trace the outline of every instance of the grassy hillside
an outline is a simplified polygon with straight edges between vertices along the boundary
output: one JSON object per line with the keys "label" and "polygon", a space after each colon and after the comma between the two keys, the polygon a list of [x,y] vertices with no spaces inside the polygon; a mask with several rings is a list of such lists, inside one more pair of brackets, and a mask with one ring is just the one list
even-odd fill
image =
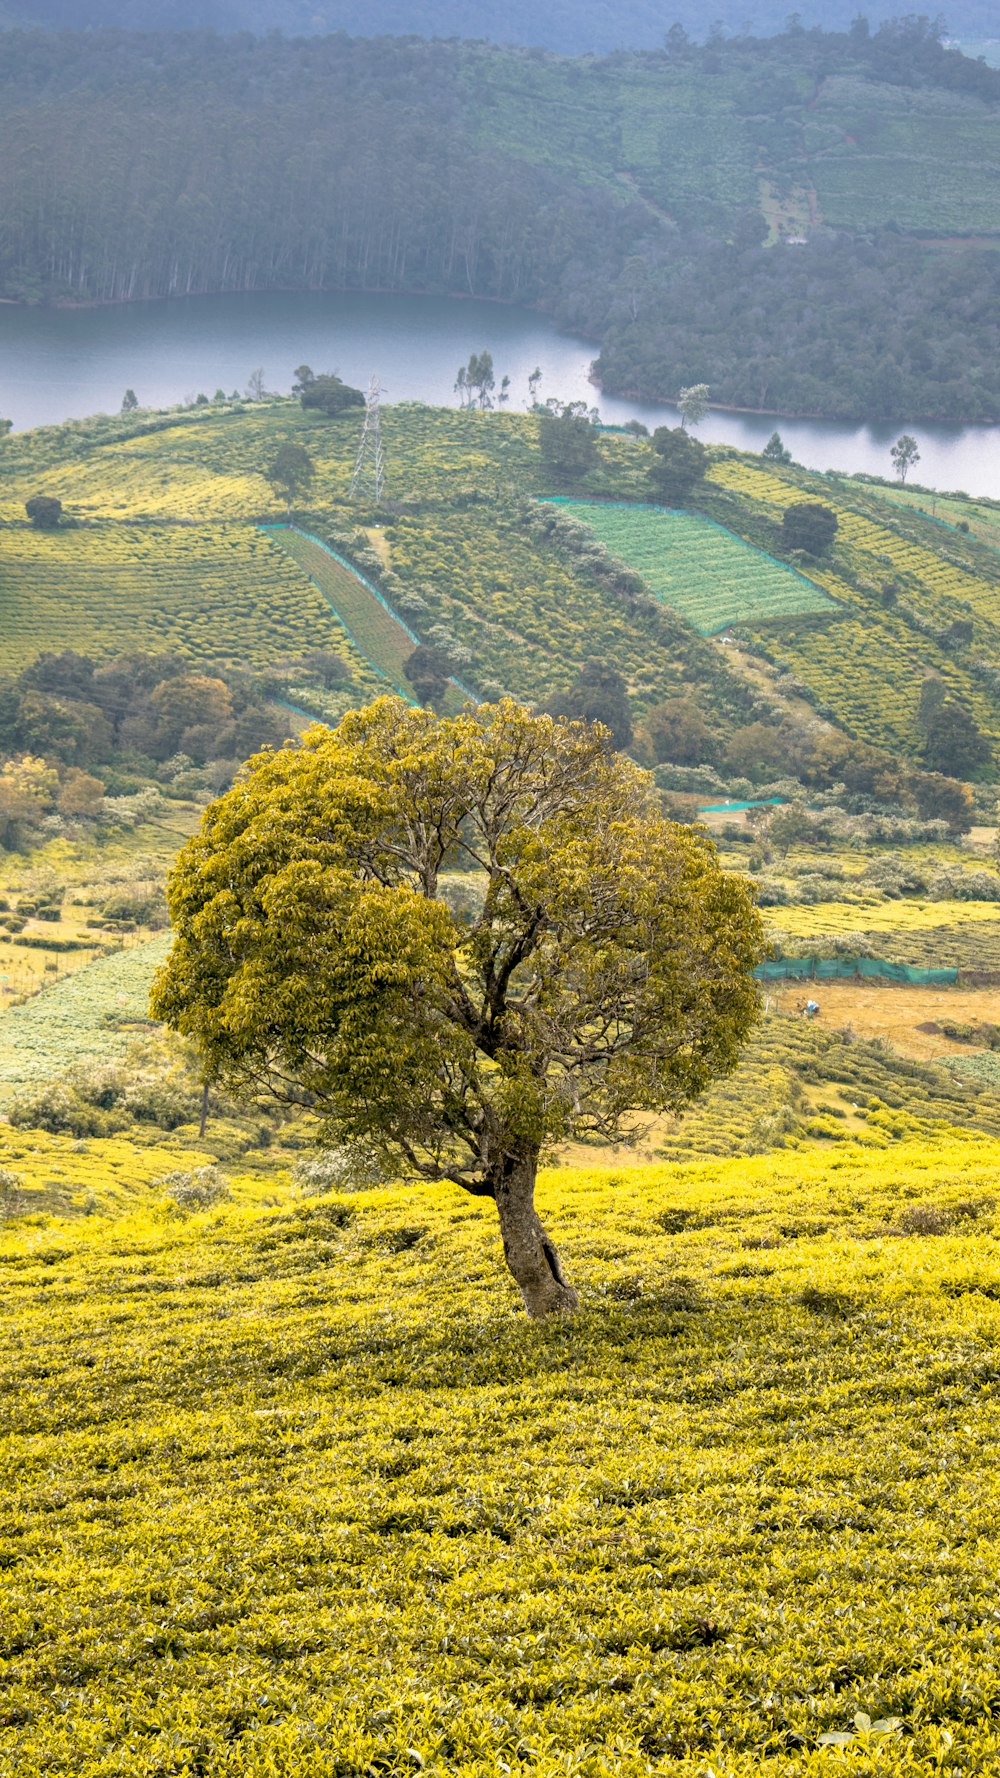
{"label": "grassy hillside", "polygon": [[[271,663],[319,646],[341,652],[361,693],[398,681],[407,631],[451,650],[458,676],[481,697],[504,691],[535,701],[568,684],[588,656],[606,660],[625,674],[635,715],[693,688],[720,739],[757,712],[763,693],[739,653],[700,637],[695,630],[737,618],[741,646],[787,670],[821,715],[862,739],[914,760],[922,743],[916,717],[922,682],[934,672],[997,745],[1000,729],[1000,560],[987,523],[967,534],[861,483],[780,467],[720,447],[693,502],[715,525],[649,509],[649,447],[623,436],[603,435],[598,466],[580,489],[557,490],[541,458],[532,417],[399,405],[384,416],[390,507],[379,514],[347,501],[358,432],[353,420],[326,422],[280,401],[136,421],[107,421],[18,435],[6,447],[5,523],[0,528],[0,667],[16,668],[39,647],[71,646],[104,657],[123,645],[178,648],[198,660],[228,655]],[[260,473],[286,438],[303,443],[317,465],[317,503],[302,523],[373,580],[401,624],[323,551],[324,591],[255,521],[282,516]],[[787,503],[816,498],[836,510],[839,528],[833,551],[819,560],[793,561],[783,549],[779,520]],[[23,501],[35,492],[56,492],[80,527],[41,536],[23,520]],[[580,548],[580,530],[537,502],[559,492],[581,497],[609,548]],[[171,525],[173,474],[197,493],[198,521]],[[684,572],[670,592],[676,546],[660,541],[678,530],[687,538]]]}
{"label": "grassy hillside", "polygon": [[[747,1778],[765,1761],[788,1775],[823,1770],[842,1757],[821,1738],[840,1736],[850,1764],[887,1773],[989,1770],[996,1764],[994,1357],[1000,1284],[994,1197],[1000,1149],[982,1140],[817,1158],[549,1173],[542,1205],[587,1303],[572,1325],[527,1328],[518,1320],[488,1207],[427,1187],[307,1201],[234,1178],[234,1204],[187,1218],[167,1210],[145,1163],[129,1217],[34,1224],[4,1236],[6,1405],[2,1731],[6,1759],[20,1776],[225,1772],[308,1778],[416,1771],[480,1778],[519,1763],[546,1777],[657,1772]],[[60,1167],[93,1177],[93,1159],[64,1147]]]}

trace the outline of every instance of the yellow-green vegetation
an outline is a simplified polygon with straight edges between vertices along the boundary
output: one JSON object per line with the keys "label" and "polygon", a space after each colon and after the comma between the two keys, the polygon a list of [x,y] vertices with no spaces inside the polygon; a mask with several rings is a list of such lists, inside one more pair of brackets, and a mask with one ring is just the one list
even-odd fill
{"label": "yellow-green vegetation", "polygon": [[612,553],[641,575],[646,584],[704,635],[715,634],[731,625],[812,612],[831,612],[836,609],[829,595],[802,575],[751,547],[720,526],[700,516],[653,506],[600,502],[560,501],[560,509],[581,520]]}
{"label": "yellow-green vegetation", "polygon": [[[714,463],[709,480],[732,495],[748,520],[754,510],[773,525],[790,503],[809,496],[836,510],[838,537],[832,558],[809,562],[808,575],[835,598],[841,610],[830,619],[816,617],[747,627],[773,660],[791,669],[852,734],[878,745],[914,754],[920,741],[917,718],[921,684],[929,672],[938,675],[948,690],[971,709],[983,731],[996,743],[1000,730],[1000,703],[989,665],[1000,649],[1000,566],[991,552],[957,532],[946,533],[930,518],[901,506],[896,509],[859,486],[732,456]],[[950,639],[951,626],[971,622],[972,645],[955,646]]]}
{"label": "yellow-green vegetation", "polygon": [[[852,1141],[880,1149],[918,1136],[929,1143],[964,1130],[1000,1138],[1000,1080],[990,1080],[981,1092],[964,1076],[955,1074],[950,1055],[926,1064],[908,1060],[883,1043],[857,1040],[849,1031],[831,1030],[804,1018],[770,1011],[751,1038],[732,1077],[712,1084],[702,1099],[679,1119],[650,1126],[642,1132],[643,1151],[676,1160],[702,1155],[756,1154],[784,1148],[800,1149]],[[793,990],[800,1004],[812,993],[824,1000],[829,986],[805,984]],[[895,988],[899,1017],[905,1021],[907,989]],[[941,1017],[947,1019],[947,996],[941,997]]]}
{"label": "yellow-green vegetation", "polygon": [[153,976],[169,950],[169,933],[91,961],[71,976],[46,988],[21,1004],[9,1007],[0,1017],[0,1107],[19,1091],[46,1081],[74,1063],[109,1059],[123,1054],[130,1038],[148,1023],[149,994]]}
{"label": "yellow-green vegetation", "polygon": [[[119,836],[110,831],[99,846],[54,839],[26,855],[0,853],[0,1013],[18,1000],[52,986],[105,953],[142,944],[167,919],[162,894],[166,868],[172,862],[181,840],[193,827],[194,811],[190,805],[164,803],[156,819]],[[5,1052],[4,1025],[0,1023],[0,1056]],[[58,1045],[51,1059],[59,1065]]]}
{"label": "yellow-green vegetation", "polygon": [[[581,495],[595,524],[615,524],[614,549],[580,549],[536,501],[555,492],[541,458],[532,415],[391,405],[383,422],[392,510],[378,514],[347,499],[359,432],[356,415],[327,420],[286,400],[135,421],[81,425],[16,436],[5,444],[7,523],[0,531],[6,665],[17,666],[40,647],[74,646],[101,656],[127,645],[176,649],[194,659],[241,658],[265,664],[321,646],[341,652],[361,696],[377,688],[377,675],[346,639],[331,602],[367,657],[397,685],[407,631],[452,650],[458,676],[479,695],[544,700],[571,681],[586,657],[605,659],[625,676],[634,716],[694,689],[720,737],[748,720],[755,695],[726,652],[643,592],[643,580],[613,560],[635,561],[653,590],[664,563],[648,532],[672,526],[699,543],[685,580],[710,582],[710,601],[688,611],[705,629],[736,615],[749,642],[801,681],[815,705],[857,737],[914,759],[923,743],[917,720],[922,681],[933,671],[995,743],[1000,735],[1000,693],[991,663],[1000,657],[1000,560],[988,545],[859,483],[774,465],[719,448],[694,501],[713,522],[649,509],[648,446],[606,433]],[[286,441],[303,445],[317,468],[304,525],[371,577],[399,624],[321,549],[303,568],[258,526],[282,515],[261,471]],[[839,532],[830,556],[793,567],[776,561],[783,508],[803,498],[819,499],[837,511]],[[41,535],[22,522],[24,500],[55,491],[81,526]],[[190,522],[178,523],[171,503],[178,485],[197,491]],[[378,519],[385,524],[374,556],[363,534]],[[795,613],[799,592],[812,586],[816,609]],[[752,564],[749,605],[741,570]],[[740,597],[717,599],[720,580]]]}
{"label": "yellow-green vegetation", "polygon": [[269,527],[269,534],[298,564],[325,596],[352,642],[397,692],[412,699],[413,691],[405,677],[404,666],[415,646],[414,637],[359,576],[319,540],[292,526]]}
{"label": "yellow-green vegetation", "polygon": [[208,524],[192,526],[104,524],[45,533],[23,527],[0,529],[0,608],[3,614],[0,666],[18,672],[43,649],[71,648],[103,658],[128,648],[171,651],[197,659],[225,656],[260,664],[317,646],[340,652],[358,678],[373,680],[364,660],[350,644],[324,597],[284,550],[251,524]]}
{"label": "yellow-green vegetation", "polygon": [[498,1252],[494,1211],[445,1186],[219,1208],[182,1217],[149,1182],[149,1206],[121,1219],[11,1225],[3,1238],[5,1462],[2,1744],[5,1765],[19,1777],[189,1778],[195,1772],[302,1778],[424,1771],[438,1778],[492,1778],[504,1768],[585,1778],[823,1773],[846,1766],[889,1774],[996,1770],[996,1392],[1000,1275],[995,1203],[1000,1144],[980,1139],[730,1162],[548,1173],[541,1203],[584,1287],[579,1316],[538,1327],[519,1323]]}
{"label": "yellow-green vegetation", "polygon": [[874,495],[890,504],[908,508],[964,535],[963,526],[968,528],[968,534],[991,549],[1000,549],[1000,502],[990,499],[979,499],[963,495],[938,494],[925,488],[876,484],[865,481],[862,485],[865,494]]}

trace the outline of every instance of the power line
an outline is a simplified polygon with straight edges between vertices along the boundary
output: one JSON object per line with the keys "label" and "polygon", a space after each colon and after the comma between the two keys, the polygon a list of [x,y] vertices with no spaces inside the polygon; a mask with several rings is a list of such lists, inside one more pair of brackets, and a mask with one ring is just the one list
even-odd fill
{"label": "power line", "polygon": [[350,498],[354,499],[365,488],[373,496],[375,505],[380,504],[383,492],[385,464],[381,433],[381,402],[382,388],[379,377],[373,374],[370,380],[366,401],[365,418],[355,467],[350,489]]}

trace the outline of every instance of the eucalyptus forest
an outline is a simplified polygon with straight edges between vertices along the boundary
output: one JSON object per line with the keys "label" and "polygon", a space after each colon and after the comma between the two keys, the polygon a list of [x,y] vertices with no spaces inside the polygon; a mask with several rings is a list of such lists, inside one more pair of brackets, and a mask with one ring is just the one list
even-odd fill
{"label": "eucalyptus forest", "polygon": [[184,35],[7,33],[0,84],[0,296],[20,301],[102,302],[199,292],[296,288],[442,292],[537,305],[595,342],[598,378],[610,392],[671,398],[685,384],[706,382],[721,405],[860,419],[993,420],[999,411],[997,125],[1000,73],[945,47],[925,19],[835,33],[795,30],[770,38],[692,42],[679,30],[659,52],[575,59],[477,44],[335,38],[290,41]]}

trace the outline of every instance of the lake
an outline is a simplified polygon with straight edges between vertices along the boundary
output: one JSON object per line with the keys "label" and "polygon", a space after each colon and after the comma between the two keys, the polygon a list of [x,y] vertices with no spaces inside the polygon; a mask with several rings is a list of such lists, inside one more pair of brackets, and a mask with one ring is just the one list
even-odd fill
{"label": "lake", "polygon": [[[497,377],[510,376],[512,409],[528,404],[527,377],[537,365],[543,372],[539,396],[596,403],[607,424],[640,417],[648,426],[677,423],[676,411],[667,405],[618,399],[596,391],[587,376],[597,346],[562,333],[542,315],[474,300],[349,294],[261,293],[243,296],[199,297],[102,308],[29,309],[0,304],[0,409],[19,429],[119,408],[125,388],[132,387],[144,407],[169,406],[204,392],[244,390],[251,372],[262,368],[268,389],[287,393],[295,367],[304,362],[318,372],[336,369],[347,381],[365,387],[373,371],[381,377],[388,401],[418,399],[434,404],[454,404],[455,373],[472,351],[491,350]],[[913,478],[930,487],[1000,497],[1000,426],[863,425],[730,414],[715,409],[697,431],[702,439],[759,451],[776,426],[796,460],[811,468],[891,474],[888,447],[903,429],[916,434],[922,456]]]}

